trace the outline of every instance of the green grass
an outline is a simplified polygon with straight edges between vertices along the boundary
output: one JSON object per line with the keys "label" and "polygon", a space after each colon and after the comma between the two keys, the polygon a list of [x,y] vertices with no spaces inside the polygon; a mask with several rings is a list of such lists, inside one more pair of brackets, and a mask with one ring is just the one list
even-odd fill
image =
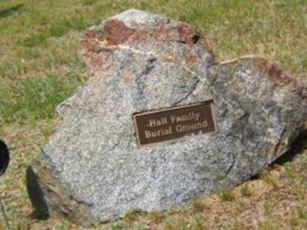
{"label": "green grass", "polygon": [[37,34],[29,36],[24,39],[24,45],[27,46],[32,47],[41,43],[47,39],[47,35],[43,34]]}
{"label": "green grass", "polygon": [[49,30],[51,36],[55,36],[57,37],[61,36],[65,34],[71,30],[75,30],[80,31],[85,29],[90,26],[88,25],[90,24],[86,23],[83,17],[84,16],[75,16],[77,17],[70,19],[72,20],[62,20],[64,21],[57,22],[52,25],[51,26]]}
{"label": "green grass", "polygon": [[59,22],[55,24],[50,27],[50,31],[49,31],[51,35],[52,36],[56,36],[58,37],[63,35],[67,33],[70,29],[69,23],[66,21],[61,21],[63,22]]}
{"label": "green grass", "polygon": [[[21,120],[30,120],[32,121],[44,119],[50,119],[54,117],[55,113],[55,106],[72,94],[78,83],[76,76],[68,76],[62,77],[50,75],[40,79],[22,79],[15,84],[7,88],[0,87],[0,123],[23,121]],[[10,98],[5,99],[6,95],[10,95]]]}
{"label": "green grass", "polygon": [[231,192],[233,191],[227,188],[220,188],[222,189],[217,189],[216,192],[218,195],[221,201],[225,201],[223,202],[229,201],[233,201],[235,200],[235,196],[233,192]]}
{"label": "green grass", "polygon": [[[197,27],[211,43],[216,59],[225,60],[248,54],[256,54],[276,61],[295,76],[306,77],[307,61],[307,0],[269,0],[257,1],[235,0],[218,0],[214,1],[204,0],[93,0],[6,0],[0,2],[0,138],[5,140],[9,145],[13,158],[7,174],[1,178],[0,195],[4,203],[13,229],[83,229],[60,218],[51,218],[46,221],[32,220],[30,216],[32,211],[25,187],[25,171],[59,123],[54,110],[56,105],[69,96],[87,80],[86,67],[80,58],[76,44],[87,27],[100,23],[101,20],[132,7],[166,15],[176,19],[183,20]],[[247,182],[232,190],[221,190],[211,197],[198,199],[190,205],[165,212],[148,214],[135,211],[118,222],[98,225],[94,229],[250,229],[307,229],[307,156],[306,145],[300,145],[299,154],[291,161],[263,172],[258,179]],[[0,229],[4,225],[0,218]]]}
{"label": "green grass", "polygon": [[90,5],[94,4],[97,0],[83,0],[81,1],[83,5]]}
{"label": "green grass", "polygon": [[273,188],[271,189],[278,189],[279,185],[277,180],[267,171],[264,171],[261,175],[262,179],[269,185]]}
{"label": "green grass", "polygon": [[248,184],[245,184],[241,187],[240,192],[242,196],[250,197],[253,193],[253,192],[249,186]]}

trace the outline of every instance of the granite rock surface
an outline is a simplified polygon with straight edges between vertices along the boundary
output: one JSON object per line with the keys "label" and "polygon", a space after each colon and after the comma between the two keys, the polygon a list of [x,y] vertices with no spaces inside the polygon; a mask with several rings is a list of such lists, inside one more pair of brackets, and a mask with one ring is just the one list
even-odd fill
{"label": "granite rock surface", "polygon": [[[303,129],[306,116],[306,85],[301,81],[292,77],[278,66],[259,57],[244,57],[222,63],[215,61],[207,41],[196,29],[182,22],[175,21],[169,18],[137,10],[131,9],[104,21],[98,26],[90,28],[85,34],[80,43],[81,54],[88,66],[92,76],[76,93],[58,106],[57,111],[62,120],[62,124],[43,149],[41,153],[28,170],[27,177],[29,195],[38,215],[46,216],[54,211],[63,214],[73,221],[87,226],[99,222],[114,220],[134,210],[149,212],[165,210],[191,202],[195,198],[212,194],[215,189],[222,187],[232,187],[248,179],[259,172],[288,150],[291,144]],[[205,101],[213,99],[219,131],[213,135],[198,135],[188,136],[171,142],[138,148],[132,117],[132,113]]]}

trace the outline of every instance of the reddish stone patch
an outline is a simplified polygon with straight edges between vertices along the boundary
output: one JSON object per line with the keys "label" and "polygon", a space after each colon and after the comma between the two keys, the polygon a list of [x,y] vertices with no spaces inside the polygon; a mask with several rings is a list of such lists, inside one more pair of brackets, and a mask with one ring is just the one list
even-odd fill
{"label": "reddish stone patch", "polygon": [[83,52],[83,56],[88,65],[89,65],[96,69],[102,67],[103,62],[101,58],[98,54],[98,50],[100,50],[100,47],[99,42],[96,38],[96,36],[95,31],[89,30],[87,30],[83,38],[80,42],[80,48],[84,50]]}
{"label": "reddish stone patch", "polygon": [[254,63],[256,68],[262,72],[264,74],[268,76],[270,80],[271,80],[276,84],[281,86],[286,85],[292,83],[296,84],[296,80],[293,78],[286,72],[275,64],[273,63],[271,63],[264,59],[260,58],[253,58],[253,63]]}
{"label": "reddish stone patch", "polygon": [[91,67],[97,70],[101,69],[103,65],[103,57],[94,52],[87,52],[83,54],[84,58],[88,65],[93,66]]}
{"label": "reddish stone patch", "polygon": [[212,54],[213,49],[212,48],[210,44],[209,45],[208,41],[202,38],[201,39],[198,43],[208,52]]}
{"label": "reddish stone patch", "polygon": [[131,44],[140,43],[148,43],[148,40],[149,42],[151,38],[150,34],[142,30],[137,30],[139,31],[136,31],[128,38],[127,43],[133,43]]}
{"label": "reddish stone patch", "polygon": [[118,20],[114,19],[113,19],[105,22],[104,28],[102,34],[99,38],[99,40],[105,40],[107,41],[109,45],[116,45],[124,43],[131,35],[135,33],[136,30],[129,28],[122,22]]}
{"label": "reddish stone patch", "polygon": [[260,72],[262,76],[267,78],[271,81],[276,85],[281,86],[287,85],[295,88],[299,86],[299,80],[295,78],[294,78],[281,68],[277,65],[266,60],[266,59],[259,57],[251,56],[247,56],[223,62],[222,64],[229,66],[233,66],[234,68],[239,65],[243,62],[249,62],[255,70]]}
{"label": "reddish stone patch", "polygon": [[165,25],[163,25],[158,27],[154,30],[153,37],[156,41],[160,41],[167,40],[174,36],[174,34],[172,30],[169,26]]}
{"label": "reddish stone patch", "polygon": [[95,48],[95,47],[99,46],[99,42],[96,38],[96,36],[95,31],[91,30],[90,30],[86,31],[86,32],[84,36],[80,42],[80,48],[82,48],[88,50],[94,50]]}
{"label": "reddish stone patch", "polygon": [[194,51],[195,50],[189,49],[185,51],[185,54],[188,66],[190,67],[194,65],[197,61],[198,60],[198,56],[197,56]]}
{"label": "reddish stone patch", "polygon": [[199,32],[198,32],[192,27],[184,23],[179,23],[178,32],[180,41],[182,41],[188,44],[196,44],[200,38],[201,37]]}
{"label": "reddish stone patch", "polygon": [[272,64],[268,69],[267,71],[269,76],[277,81],[278,81],[283,84],[287,84],[294,80],[284,71],[276,65],[274,64]]}

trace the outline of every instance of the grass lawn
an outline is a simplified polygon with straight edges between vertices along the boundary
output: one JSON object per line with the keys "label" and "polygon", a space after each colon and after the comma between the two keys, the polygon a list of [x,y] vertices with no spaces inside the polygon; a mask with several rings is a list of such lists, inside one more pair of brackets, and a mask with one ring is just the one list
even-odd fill
{"label": "grass lawn", "polygon": [[[0,138],[8,143],[12,156],[11,164],[5,175],[0,178],[0,197],[4,204],[12,229],[83,229],[59,217],[55,217],[42,221],[31,218],[32,207],[28,199],[25,184],[25,170],[60,122],[56,116],[54,109],[56,105],[70,95],[87,80],[86,67],[78,55],[77,42],[86,28],[99,22],[103,19],[133,7],[163,14],[189,23],[199,28],[210,41],[217,59],[221,61],[248,54],[255,54],[277,62],[296,77],[307,77],[307,0],[217,0],[213,1],[205,0],[42,0],[0,0]],[[296,156],[282,159],[253,179],[232,190],[217,191],[212,197],[200,199],[188,206],[166,212],[148,214],[135,212],[129,214],[123,219],[117,222],[97,225],[94,229],[261,229],[307,229],[307,151],[306,140],[306,131],[294,145],[291,151]],[[0,229],[4,228],[4,221],[0,218]]]}

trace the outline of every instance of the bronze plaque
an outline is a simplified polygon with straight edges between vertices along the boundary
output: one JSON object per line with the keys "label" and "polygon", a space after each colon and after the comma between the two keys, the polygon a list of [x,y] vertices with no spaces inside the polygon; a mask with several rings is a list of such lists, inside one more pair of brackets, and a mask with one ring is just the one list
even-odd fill
{"label": "bronze plaque", "polygon": [[176,139],[189,135],[195,135],[207,133],[216,132],[217,128],[215,118],[213,104],[213,100],[183,106],[173,107],[165,109],[153,111],[137,113],[133,114],[133,118],[137,137],[139,147],[140,146]]}

